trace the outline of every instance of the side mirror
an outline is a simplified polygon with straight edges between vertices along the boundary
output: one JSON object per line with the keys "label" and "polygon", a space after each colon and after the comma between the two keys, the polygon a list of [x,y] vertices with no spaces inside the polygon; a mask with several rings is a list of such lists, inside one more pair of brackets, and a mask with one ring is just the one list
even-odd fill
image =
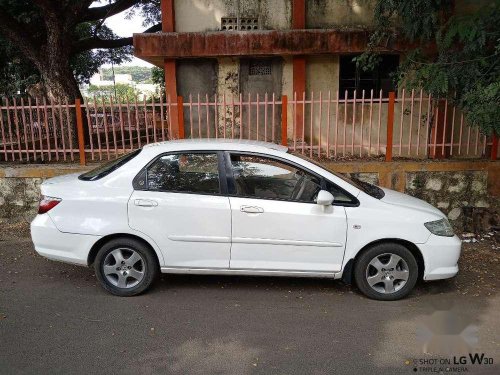
{"label": "side mirror", "polygon": [[319,191],[316,201],[317,204],[320,205],[324,206],[328,206],[332,204],[334,200],[334,196],[329,192],[325,190],[320,190],[322,191]]}

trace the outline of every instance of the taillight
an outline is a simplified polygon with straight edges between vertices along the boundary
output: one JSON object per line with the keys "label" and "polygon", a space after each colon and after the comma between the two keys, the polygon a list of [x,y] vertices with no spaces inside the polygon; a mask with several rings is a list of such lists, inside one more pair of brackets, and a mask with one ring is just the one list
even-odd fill
{"label": "taillight", "polygon": [[61,202],[61,198],[46,196],[42,195],[40,199],[38,211],[38,214],[43,214],[49,211]]}

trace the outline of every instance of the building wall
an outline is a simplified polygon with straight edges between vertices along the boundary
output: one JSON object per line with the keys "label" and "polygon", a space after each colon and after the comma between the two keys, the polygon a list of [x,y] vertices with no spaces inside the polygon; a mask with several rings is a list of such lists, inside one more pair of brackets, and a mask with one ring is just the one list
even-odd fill
{"label": "building wall", "polygon": [[[218,72],[218,63],[216,59],[188,59],[177,61],[177,94],[183,96],[185,103],[190,101],[198,102],[198,94],[200,94],[200,100],[208,95],[211,99],[216,92]],[[191,130],[196,136],[198,133],[198,120],[200,115],[204,120],[206,117],[206,108],[200,108],[200,113],[198,113],[198,106],[190,108],[184,108],[185,130],[186,136],[191,137]],[[215,120],[213,120],[210,127],[212,135],[215,130]],[[214,119],[214,110],[210,107],[209,112],[210,119]]]}
{"label": "building wall", "polygon": [[308,0],[306,6],[306,28],[335,28],[341,26],[369,26],[373,24],[373,6],[375,2],[370,0]]}
{"label": "building wall", "polygon": [[[262,99],[267,91],[269,96],[275,93],[277,100],[281,100],[281,95],[286,94],[290,101],[294,99],[292,58],[287,57],[280,59],[279,63],[273,64],[273,74],[269,83],[266,79],[256,80],[248,76],[246,58],[235,57],[229,58],[218,58],[214,73],[200,68],[194,63],[178,61],[179,69],[177,75],[179,94],[185,96],[191,93],[211,96],[216,93],[221,101],[224,95],[228,101],[242,93],[247,101],[247,95],[259,93]],[[260,29],[292,29],[292,0],[176,0],[174,4],[175,8],[176,32],[208,32],[221,30],[221,17],[258,17]],[[320,115],[318,105],[313,115],[313,134],[317,134],[320,126],[324,129],[321,139],[322,148],[335,142],[335,135],[337,131],[343,142],[344,132],[347,141],[354,139],[354,144],[360,144],[363,136],[363,149],[355,148],[354,153],[371,151],[383,153],[385,148],[377,148],[378,142],[385,144],[387,116],[385,109],[387,104],[382,104],[382,114],[378,116],[379,104],[375,103],[371,107],[367,105],[347,106],[347,112],[336,113],[334,104],[330,110],[330,119],[327,118],[326,105]],[[333,28],[341,26],[370,26],[373,21],[373,0],[308,0],[306,4],[306,28]],[[318,98],[321,91],[325,101],[330,91],[331,98],[335,99],[339,84],[339,55],[328,56],[306,56],[306,89],[309,100],[312,91]],[[217,114],[218,132],[228,131],[234,121],[237,130],[240,124],[240,110],[227,108]],[[413,140],[420,136],[423,145],[425,139],[425,120],[422,127],[422,119],[426,112],[426,102],[419,119],[415,109],[411,135]],[[410,131],[407,127],[400,133],[401,106],[396,106],[395,115],[395,140],[399,144],[400,135],[403,141],[409,139]],[[310,137],[311,111],[307,109],[305,115],[305,141],[317,145],[321,140],[316,136]],[[288,107],[289,130],[288,134],[292,134],[294,125],[293,104]],[[331,126],[329,140],[326,136],[326,125],[329,119]],[[353,132],[352,117],[355,109],[357,119]],[[242,115],[244,128],[247,121],[247,108]],[[251,119],[254,130],[257,122],[254,114]],[[275,119],[276,127],[275,132],[279,135],[279,121]],[[408,155],[408,149],[403,147],[400,155]],[[403,118],[408,115],[408,108],[403,108]],[[212,74],[216,79],[207,79],[206,74]],[[365,92],[366,99],[370,98],[370,92]],[[425,149],[420,149],[419,154],[423,156]],[[297,97],[301,99],[303,93],[297,93]],[[401,150],[395,149],[395,154],[399,155]],[[415,148],[410,154],[416,156]],[[372,125],[370,134],[370,112]],[[365,116],[361,121],[361,111]],[[259,117],[259,125],[264,122]],[[209,119],[214,118],[212,111]],[[186,80],[195,82],[181,82]]]}
{"label": "building wall", "polygon": [[252,17],[259,16],[262,29],[277,29],[275,30],[288,29],[291,27],[291,0],[175,0],[176,32],[195,32],[216,31],[220,30],[220,23],[221,17]]}

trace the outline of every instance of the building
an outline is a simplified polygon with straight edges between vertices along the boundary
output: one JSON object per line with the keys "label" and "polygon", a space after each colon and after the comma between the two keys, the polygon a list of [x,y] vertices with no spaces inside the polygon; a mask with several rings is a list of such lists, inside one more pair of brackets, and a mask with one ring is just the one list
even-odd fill
{"label": "building", "polygon": [[89,87],[93,86],[105,88],[112,88],[116,84],[126,85],[132,87],[136,92],[139,100],[143,100],[144,98],[148,98],[157,93],[159,89],[158,85],[154,84],[144,83],[138,83],[134,81],[131,74],[114,74],[114,80],[106,80],[102,79],[104,75],[100,72],[93,75],[90,79],[89,84],[83,84],[80,88],[84,97],[89,96],[88,91]]}
{"label": "building", "polygon": [[[165,69],[166,90],[170,97],[203,95],[260,94],[261,98],[266,94],[286,95],[290,98],[306,96],[319,92],[337,94],[343,99],[347,90],[349,98],[356,92],[359,98],[363,89],[368,98],[373,91],[373,97],[378,99],[381,90],[383,99],[387,97],[389,91],[397,90],[389,75],[396,70],[408,44],[394,37],[381,51],[382,62],[377,70],[368,73],[358,70],[352,58],[365,50],[373,20],[374,1],[362,0],[161,0],[163,32],[155,34],[134,34],[135,56]],[[295,130],[299,137],[308,138],[299,125],[312,114],[298,106],[292,115],[289,108],[288,117],[294,116]],[[385,126],[387,113],[383,113],[379,121]],[[400,115],[405,110],[395,113],[396,117]],[[276,112],[276,118],[282,115]],[[325,114],[313,114],[317,117]]]}

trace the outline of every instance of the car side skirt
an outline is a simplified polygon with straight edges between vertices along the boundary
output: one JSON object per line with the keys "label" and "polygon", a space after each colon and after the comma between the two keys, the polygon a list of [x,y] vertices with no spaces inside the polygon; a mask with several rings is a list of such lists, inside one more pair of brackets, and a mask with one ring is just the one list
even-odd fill
{"label": "car side skirt", "polygon": [[161,267],[161,273],[180,274],[212,275],[237,275],[260,276],[272,276],[295,277],[331,278],[332,279],[336,279],[341,277],[341,273],[337,272],[317,272],[299,271],[277,270],[266,270],[244,269],[238,269],[194,268],[172,267]]}

